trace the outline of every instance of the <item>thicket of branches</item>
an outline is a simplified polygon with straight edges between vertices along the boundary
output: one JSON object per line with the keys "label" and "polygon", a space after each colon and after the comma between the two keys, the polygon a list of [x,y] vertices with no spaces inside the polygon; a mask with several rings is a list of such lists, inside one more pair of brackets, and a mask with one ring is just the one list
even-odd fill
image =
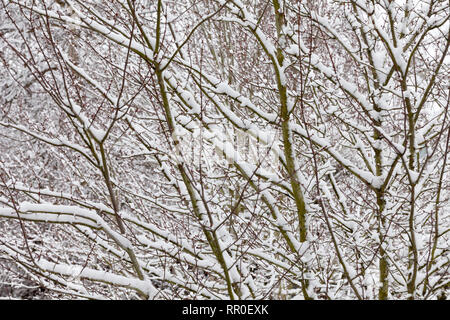
{"label": "thicket of branches", "polygon": [[449,173],[449,4],[447,0],[291,0],[202,0],[198,1],[138,0],[91,1],[2,0],[0,12],[0,287],[11,296],[12,288],[33,288],[52,298],[160,299],[445,299],[449,289],[450,178]]}

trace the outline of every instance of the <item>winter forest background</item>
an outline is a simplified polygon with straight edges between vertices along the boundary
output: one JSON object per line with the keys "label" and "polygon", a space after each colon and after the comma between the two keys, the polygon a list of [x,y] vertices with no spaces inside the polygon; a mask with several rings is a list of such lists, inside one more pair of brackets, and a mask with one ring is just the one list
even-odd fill
{"label": "winter forest background", "polygon": [[0,21],[0,296],[4,298],[91,299],[446,299],[449,293],[450,225],[449,0],[89,0],[1,0]]}

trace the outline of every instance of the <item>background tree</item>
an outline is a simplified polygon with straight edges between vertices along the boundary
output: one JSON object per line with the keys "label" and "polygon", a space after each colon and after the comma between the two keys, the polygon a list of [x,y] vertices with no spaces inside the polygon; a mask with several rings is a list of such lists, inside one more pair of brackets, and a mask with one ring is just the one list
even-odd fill
{"label": "background tree", "polygon": [[447,1],[280,1],[134,1],[2,1],[1,51],[3,95],[0,99],[1,166],[0,171],[0,264],[4,267],[2,276],[9,287],[33,284],[48,297],[188,299],[433,299],[446,296],[449,280],[449,187],[448,48],[449,14]]}

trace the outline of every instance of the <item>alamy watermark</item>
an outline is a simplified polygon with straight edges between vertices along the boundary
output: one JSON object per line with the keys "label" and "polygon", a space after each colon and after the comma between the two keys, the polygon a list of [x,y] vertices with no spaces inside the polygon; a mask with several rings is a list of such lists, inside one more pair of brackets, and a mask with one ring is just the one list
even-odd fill
{"label": "alamy watermark", "polygon": [[222,127],[213,131],[203,128],[196,128],[189,132],[180,133],[176,132],[172,135],[175,142],[175,149],[172,156],[178,163],[199,164],[210,167],[217,165],[229,165],[238,164],[243,168],[250,170],[260,170],[267,176],[276,175],[280,167],[280,132],[276,130],[272,130],[268,129],[264,130],[254,128],[245,131],[232,127]]}

